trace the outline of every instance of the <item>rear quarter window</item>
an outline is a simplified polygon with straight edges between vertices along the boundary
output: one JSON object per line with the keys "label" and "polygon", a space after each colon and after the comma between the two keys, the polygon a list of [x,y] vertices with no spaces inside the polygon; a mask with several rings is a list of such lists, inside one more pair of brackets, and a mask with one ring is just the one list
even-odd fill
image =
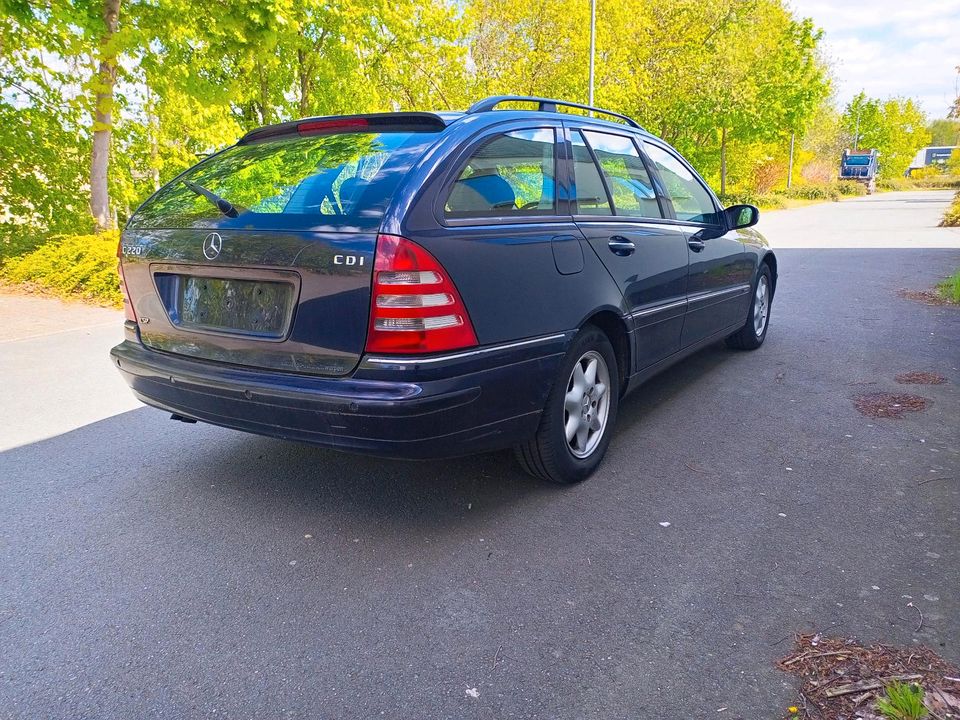
{"label": "rear quarter window", "polygon": [[553,215],[556,211],[555,174],[555,130],[548,128],[511,131],[493,136],[474,151],[448,193],[444,208],[445,217],[453,219],[539,215]]}
{"label": "rear quarter window", "polygon": [[[234,146],[202,162],[163,188],[143,205],[130,220],[133,228],[177,228],[233,225],[239,227],[283,229],[321,225],[374,226],[378,224],[399,181],[437,136],[434,132],[352,132],[307,136],[291,136]],[[228,218],[208,199],[190,189],[184,181],[200,186],[230,202],[237,211],[237,218]]]}

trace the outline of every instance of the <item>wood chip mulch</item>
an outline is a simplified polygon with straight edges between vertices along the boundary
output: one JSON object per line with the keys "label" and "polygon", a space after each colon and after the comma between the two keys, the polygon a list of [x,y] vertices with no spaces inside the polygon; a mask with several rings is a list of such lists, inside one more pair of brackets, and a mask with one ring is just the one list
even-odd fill
{"label": "wood chip mulch", "polygon": [[923,397],[905,394],[894,394],[882,392],[856,395],[853,399],[856,409],[863,415],[876,418],[902,418],[904,412],[916,412],[924,410],[930,401]]}
{"label": "wood chip mulch", "polygon": [[943,376],[936,373],[914,371],[912,372],[902,373],[895,376],[895,382],[902,384],[913,384],[936,385],[947,383],[947,379]]}
{"label": "wood chip mulch", "polygon": [[777,666],[780,670],[798,676],[800,683],[799,717],[805,720],[873,720],[878,717],[874,704],[877,698],[884,696],[886,686],[895,680],[915,683],[923,687],[926,704],[932,717],[944,720],[960,718],[960,670],[929,649],[920,645],[905,647],[882,645],[862,646],[852,639],[806,635],[797,635],[794,652],[778,661]]}

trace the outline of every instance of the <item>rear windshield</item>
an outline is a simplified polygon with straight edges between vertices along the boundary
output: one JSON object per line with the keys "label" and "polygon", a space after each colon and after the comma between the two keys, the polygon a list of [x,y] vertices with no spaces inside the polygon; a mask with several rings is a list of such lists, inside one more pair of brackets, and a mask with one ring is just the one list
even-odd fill
{"label": "rear windshield", "polygon": [[[398,182],[436,137],[436,132],[352,132],[306,136],[294,136],[234,146],[202,162],[163,188],[141,206],[131,219],[130,226],[136,228],[232,227],[262,229],[301,229],[332,226],[377,227]],[[230,217],[219,210],[215,201],[200,193],[201,188],[233,205],[236,217]]]}
{"label": "rear windshield", "polygon": [[848,156],[845,162],[847,166],[865,166],[870,164],[871,160],[870,156]]}

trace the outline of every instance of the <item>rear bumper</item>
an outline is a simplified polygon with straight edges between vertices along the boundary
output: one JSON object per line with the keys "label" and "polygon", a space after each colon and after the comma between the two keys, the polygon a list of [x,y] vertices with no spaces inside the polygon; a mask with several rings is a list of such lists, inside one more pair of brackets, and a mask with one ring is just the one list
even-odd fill
{"label": "rear bumper", "polygon": [[335,449],[399,458],[428,458],[456,456],[506,447],[532,436],[569,337],[561,334],[514,344],[426,358],[365,358],[350,378],[319,378],[226,365],[149,350],[130,339],[111,349],[111,358],[137,397],[144,403],[188,418],[258,434],[306,442]]}

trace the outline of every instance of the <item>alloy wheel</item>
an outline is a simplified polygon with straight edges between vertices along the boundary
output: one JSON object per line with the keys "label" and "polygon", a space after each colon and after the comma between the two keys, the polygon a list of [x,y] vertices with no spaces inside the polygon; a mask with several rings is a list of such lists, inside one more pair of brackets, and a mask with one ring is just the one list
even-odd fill
{"label": "alloy wheel", "polygon": [[767,277],[765,275],[761,275],[758,282],[754,301],[753,321],[755,334],[758,338],[762,337],[766,327],[769,311],[769,289]]}
{"label": "alloy wheel", "polygon": [[602,356],[593,349],[584,353],[575,364],[569,379],[564,400],[564,424],[566,440],[571,453],[578,458],[586,458],[596,449],[606,429],[609,412],[609,395],[610,379],[608,367]]}

